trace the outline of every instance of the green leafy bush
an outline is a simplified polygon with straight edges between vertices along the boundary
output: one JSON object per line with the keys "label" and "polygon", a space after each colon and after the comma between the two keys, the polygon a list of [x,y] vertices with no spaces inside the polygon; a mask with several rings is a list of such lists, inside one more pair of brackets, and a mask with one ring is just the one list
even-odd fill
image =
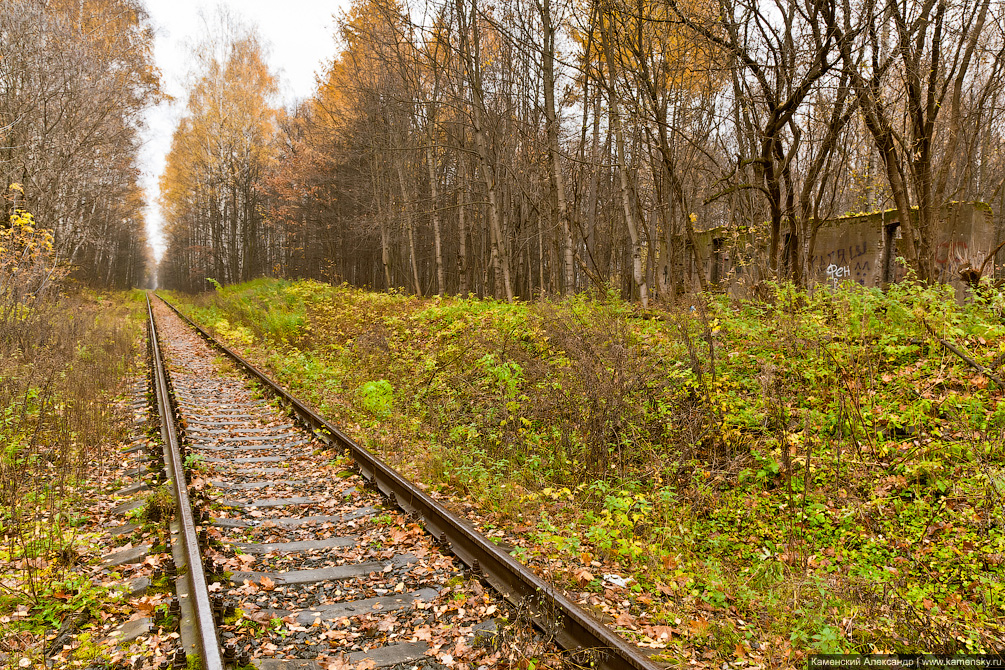
{"label": "green leafy bush", "polygon": [[385,418],[391,415],[394,397],[394,391],[392,385],[387,381],[382,379],[377,381],[369,381],[360,386],[359,390],[359,394],[363,407],[370,413],[379,418]]}

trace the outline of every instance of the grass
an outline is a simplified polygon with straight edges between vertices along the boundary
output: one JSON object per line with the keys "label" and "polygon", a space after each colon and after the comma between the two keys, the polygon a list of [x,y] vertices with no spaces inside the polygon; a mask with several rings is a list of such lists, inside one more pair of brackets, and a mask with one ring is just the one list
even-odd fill
{"label": "grass", "polygon": [[[112,399],[122,391],[122,381],[137,359],[143,312],[142,293],[109,295],[80,291],[52,291],[27,302],[16,296],[17,309],[0,309],[0,414],[0,652],[12,652],[12,661],[41,652],[39,641],[64,623],[89,621],[116,610],[121,600],[117,592],[93,583],[78,571],[78,566],[99,542],[99,533],[88,532],[91,477],[109,468],[115,456],[113,447],[121,438],[122,422],[114,421]],[[3,293],[0,303],[12,297]]]}
{"label": "grass", "polygon": [[[526,304],[462,298],[421,298],[306,282],[259,280],[199,297],[185,307],[190,314],[272,371],[282,382],[368,446],[442,493],[476,502],[485,531],[507,531],[523,540],[516,549],[628,635],[659,649],[671,663],[700,658],[714,664],[743,658],[790,663],[811,651],[984,652],[1005,649],[1005,506],[1005,400],[995,383],[948,351],[937,338],[950,342],[987,367],[1003,359],[1005,295],[990,287],[969,305],[956,304],[949,289],[904,283],[883,292],[851,286],[810,295],[781,285],[759,303],[709,295],[644,313],[611,293]],[[602,575],[608,571],[635,578],[629,587],[613,587]]]}

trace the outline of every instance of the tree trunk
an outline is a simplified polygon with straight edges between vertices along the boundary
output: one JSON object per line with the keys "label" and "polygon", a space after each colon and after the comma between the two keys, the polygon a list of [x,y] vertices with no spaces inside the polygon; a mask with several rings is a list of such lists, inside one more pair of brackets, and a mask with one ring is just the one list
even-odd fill
{"label": "tree trunk", "polygon": [[405,181],[403,168],[401,159],[397,159],[395,162],[402,198],[402,213],[404,217],[408,245],[409,261],[412,278],[413,288],[415,295],[420,297],[423,295],[418,271],[414,235],[415,224],[411,212],[411,200],[408,193]]}
{"label": "tree trunk", "polygon": [[467,237],[467,232],[465,214],[465,206],[464,189],[458,190],[458,248],[457,265],[459,277],[459,295],[466,296],[470,291],[468,280]]}
{"label": "tree trunk", "polygon": [[606,86],[608,92],[611,121],[615,134],[616,158],[619,175],[620,194],[626,223],[631,242],[631,255],[634,281],[638,289],[640,302],[644,309],[648,308],[648,289],[642,261],[642,246],[637,223],[634,214],[634,204],[625,159],[624,133],[617,100],[616,85],[617,78],[614,57],[606,26],[603,12],[600,12],[599,23],[603,47],[608,67],[608,79]]}
{"label": "tree trunk", "polygon": [[555,48],[555,28],[552,21],[551,10],[551,0],[542,0],[537,4],[541,16],[543,36],[542,61],[542,70],[550,173],[553,203],[556,216],[559,222],[562,235],[563,276],[562,289],[566,295],[575,291],[574,258],[574,249],[565,190],[564,178],[560,159],[559,126],[555,101],[555,77],[554,70]]}
{"label": "tree trunk", "polygon": [[442,251],[440,220],[438,209],[439,197],[432,142],[432,138],[430,135],[430,143],[427,147],[426,154],[432,204],[431,209],[431,220],[434,237],[434,246],[435,264],[437,279],[437,293],[442,296],[446,289],[445,274]]}
{"label": "tree trunk", "polygon": [[390,264],[389,234],[388,235],[386,218],[382,206],[382,199],[377,184],[377,174],[375,160],[371,172],[372,176],[371,180],[374,197],[377,207],[377,215],[381,245],[381,258],[385,282],[385,290],[389,290],[393,287]]}
{"label": "tree trunk", "polygon": [[504,292],[507,301],[512,302],[514,297],[509,264],[498,201],[498,186],[490,149],[483,124],[484,94],[481,83],[480,66],[480,33],[476,8],[476,0],[472,0],[468,27],[471,32],[471,49],[467,48],[466,31],[462,31],[462,48],[472,95],[472,115],[473,129],[480,171],[487,190],[488,210],[488,221],[490,229],[491,253],[491,260],[501,287],[497,285],[496,289]]}

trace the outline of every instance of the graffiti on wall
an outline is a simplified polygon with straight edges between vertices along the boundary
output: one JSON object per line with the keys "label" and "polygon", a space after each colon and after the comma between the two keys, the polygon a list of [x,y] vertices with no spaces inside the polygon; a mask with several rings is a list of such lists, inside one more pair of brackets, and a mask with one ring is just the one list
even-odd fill
{"label": "graffiti on wall", "polygon": [[821,269],[829,281],[835,285],[843,281],[852,280],[863,285],[869,281],[874,265],[874,259],[869,255],[878,249],[878,245],[870,244],[869,237],[865,237],[859,241],[850,245],[846,244],[829,249],[825,248],[811,257],[809,265],[810,270]]}
{"label": "graffiti on wall", "polygon": [[948,275],[951,276],[955,275],[958,269],[964,265],[970,264],[974,264],[970,256],[970,252],[968,242],[961,240],[944,241],[935,248],[935,262],[937,271],[944,277]]}
{"label": "graffiti on wall", "polygon": [[[813,254],[806,259],[806,280],[811,284],[835,285],[851,281],[862,285],[878,287],[900,281],[909,274],[907,264],[899,257],[901,234],[895,210],[846,217],[820,222]],[[971,203],[953,203],[943,209],[942,216],[933,232],[937,241],[931,251],[936,280],[956,284],[958,292],[963,290],[959,273],[968,266],[981,267],[986,254],[1001,240],[1001,234],[996,231],[992,214],[986,206],[976,207]],[[732,283],[740,276],[750,272],[750,259],[766,252],[765,241],[743,234],[735,237],[737,246],[728,243],[729,235],[722,235],[721,228],[704,232],[706,236],[700,245],[706,278]],[[739,263],[731,262],[730,252],[738,253]],[[787,266],[789,260],[786,253],[781,262]],[[993,267],[988,271],[1000,273],[1001,267]],[[757,276],[757,264],[751,264]],[[788,249],[788,239],[781,246]]]}

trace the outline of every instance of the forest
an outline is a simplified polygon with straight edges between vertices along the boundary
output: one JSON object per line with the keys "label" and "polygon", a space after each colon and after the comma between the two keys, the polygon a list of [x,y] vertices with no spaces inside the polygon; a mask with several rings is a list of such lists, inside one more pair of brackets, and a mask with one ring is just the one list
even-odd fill
{"label": "forest", "polygon": [[[40,228],[52,231],[53,260],[77,279],[91,285],[123,288],[144,285],[148,252],[144,230],[138,160],[142,113],[160,98],[160,77],[153,63],[153,33],[141,1],[131,0],[6,0],[0,4],[0,174],[5,213],[18,220],[28,212]],[[0,249],[0,267],[5,275],[18,265],[12,249]],[[0,291],[18,290],[3,280]],[[7,229],[20,237],[17,224]]]}
{"label": "forest", "polygon": [[902,222],[901,262],[921,280],[932,279],[938,213],[948,202],[979,201],[999,210],[1002,199],[1003,6],[990,0],[714,2],[671,0],[536,0],[396,2],[392,0],[359,0],[338,20],[335,55],[320,74],[314,95],[285,110],[277,106],[277,84],[255,30],[232,25],[198,47],[186,118],[175,134],[162,187],[169,250],[159,275],[166,286],[196,291],[261,275],[314,278],[381,290],[396,288],[418,295],[470,293],[509,300],[611,285],[642,304],[708,287],[698,235],[715,228],[734,240],[756,240],[757,253],[746,258],[748,276],[804,283],[821,222],[850,213],[893,209]]}

